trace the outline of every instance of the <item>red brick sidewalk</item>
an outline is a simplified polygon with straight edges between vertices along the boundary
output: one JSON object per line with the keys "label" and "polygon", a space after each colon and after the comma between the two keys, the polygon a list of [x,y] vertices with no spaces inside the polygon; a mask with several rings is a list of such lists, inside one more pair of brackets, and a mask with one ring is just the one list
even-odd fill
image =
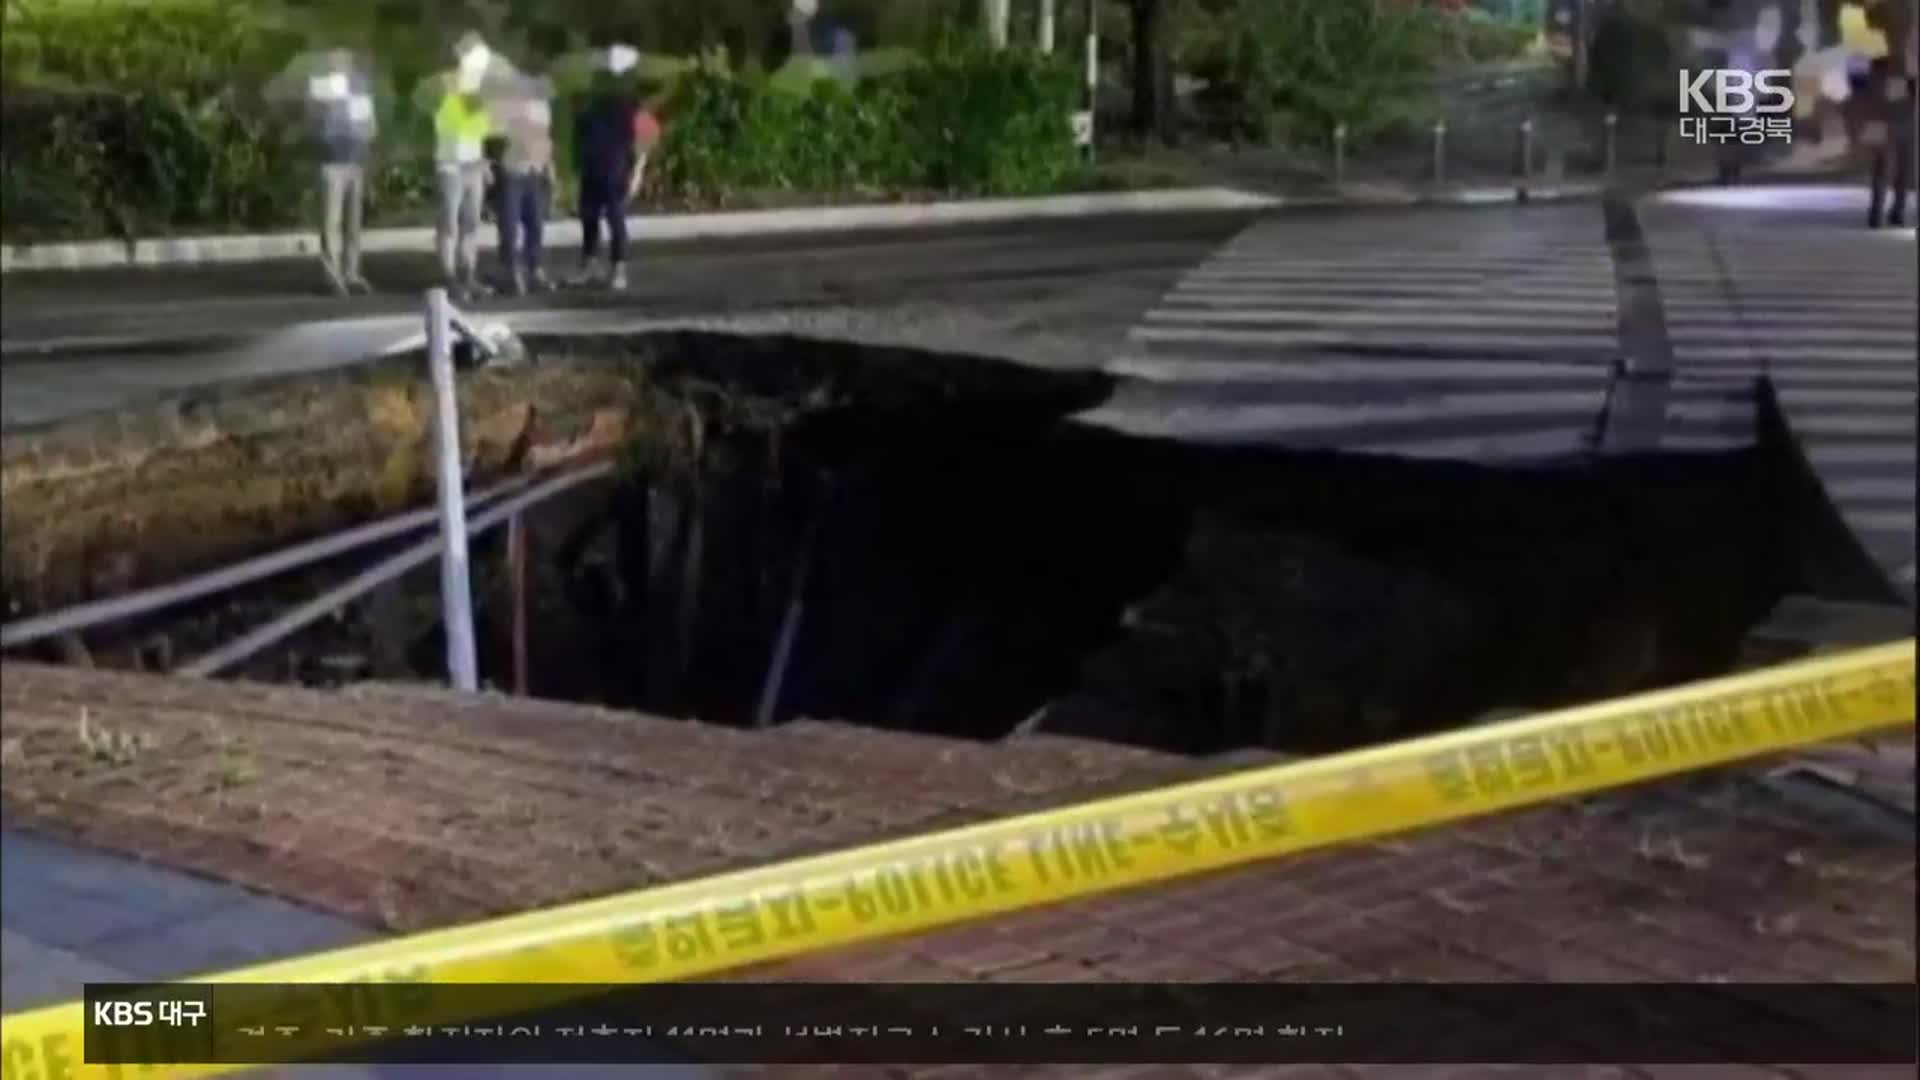
{"label": "red brick sidewalk", "polygon": [[[0,666],[0,734],[8,748],[1,791],[9,823],[125,850],[396,929],[422,929],[1070,801],[1229,767],[1090,743],[1040,738],[985,745],[808,723],[759,734],[553,704],[375,689],[346,695],[12,664]],[[1764,781],[1775,763],[1647,787],[780,964],[742,975],[815,981],[1765,981],[1911,981],[1915,976],[1915,853],[1912,838],[1786,795]],[[1911,742],[1821,753],[1883,778],[1912,775]],[[108,759],[84,750],[75,730],[83,708],[94,731],[117,731],[138,749]],[[1253,1075],[1197,1068],[1183,1072],[1120,1071],[1099,1076]]]}

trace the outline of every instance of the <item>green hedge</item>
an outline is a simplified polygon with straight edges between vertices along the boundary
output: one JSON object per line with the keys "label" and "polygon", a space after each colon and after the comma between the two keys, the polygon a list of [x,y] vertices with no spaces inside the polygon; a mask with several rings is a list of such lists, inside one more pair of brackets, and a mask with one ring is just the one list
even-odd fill
{"label": "green hedge", "polygon": [[1322,143],[1336,123],[1345,123],[1355,141],[1386,134],[1427,118],[1426,77],[1451,69],[1512,59],[1524,53],[1536,31],[1472,12],[1456,12],[1413,4],[1384,4],[1371,0],[1225,0],[1211,19],[1193,28],[1184,50],[1186,63],[1209,84],[1200,101],[1209,126],[1224,138],[1260,140],[1297,138]]}
{"label": "green hedge", "polygon": [[1078,92],[1072,68],[1027,53],[962,47],[890,74],[867,78],[852,87],[826,79],[799,91],[782,90],[770,77],[703,68],[683,77],[673,95],[661,165],[669,190],[696,201],[714,203],[740,192],[833,192],[931,191],[1005,195],[1045,192],[1070,183],[1079,167],[1068,120]]}
{"label": "green hedge", "polygon": [[[11,241],[93,236],[135,237],[236,227],[289,227],[305,223],[313,196],[309,160],[296,143],[297,127],[265,106],[258,89],[296,51],[286,31],[246,19],[234,0],[176,0],[136,11],[75,8],[70,15],[9,20],[1,121],[7,133],[0,189],[0,231]],[[915,62],[891,62],[853,86],[740,72],[708,60],[677,79],[668,102],[666,139],[656,162],[655,196],[669,202],[714,205],[773,197],[932,193],[1007,195],[1055,191],[1075,183],[1079,166],[1068,121],[1079,95],[1075,73],[1066,61],[962,43]],[[391,76],[382,93],[382,139],[371,195],[375,219],[413,219],[431,203],[430,122]],[[221,54],[235,59],[223,68],[210,60]],[[89,24],[112,33],[86,34]]]}

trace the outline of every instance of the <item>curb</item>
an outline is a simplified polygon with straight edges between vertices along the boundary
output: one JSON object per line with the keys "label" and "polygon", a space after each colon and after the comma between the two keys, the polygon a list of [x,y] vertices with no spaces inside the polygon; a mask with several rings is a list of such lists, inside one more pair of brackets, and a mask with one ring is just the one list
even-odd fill
{"label": "curb", "polygon": [[[772,210],[632,216],[628,222],[631,237],[639,242],[916,228],[1129,214],[1289,209],[1370,208],[1433,205],[1484,205],[1590,197],[1605,189],[1601,184],[1572,184],[1520,191],[1513,185],[1455,189],[1442,192],[1362,187],[1323,196],[1279,196],[1221,187],[871,206],[835,206]],[[0,273],[244,263],[318,256],[317,235],[307,232],[139,240],[132,244],[107,240],[0,246]],[[435,231],[429,227],[372,228],[362,235],[362,251],[377,254],[432,251]],[[576,219],[550,223],[546,243],[562,247],[579,244],[580,228]]]}
{"label": "curb", "polygon": [[[813,207],[770,210],[630,216],[629,234],[636,242],[915,228],[1113,214],[1198,212],[1268,209],[1278,204],[1267,196],[1226,188],[1192,188],[1168,190],[906,204]],[[251,262],[318,256],[318,236],[311,232],[278,233],[142,240],[132,243],[108,240],[0,246],[0,273]],[[363,253],[431,252],[435,235],[431,226],[368,229],[362,236]],[[545,241],[554,246],[578,245],[581,235],[577,219],[550,222]]]}

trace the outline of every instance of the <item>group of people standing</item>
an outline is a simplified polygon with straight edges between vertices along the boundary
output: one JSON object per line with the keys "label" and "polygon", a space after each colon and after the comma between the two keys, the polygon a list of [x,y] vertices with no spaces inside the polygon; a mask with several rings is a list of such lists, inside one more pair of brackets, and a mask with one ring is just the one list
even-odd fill
{"label": "group of people standing", "polygon": [[[465,301],[504,289],[517,295],[554,286],[545,269],[545,231],[557,185],[553,123],[554,88],[548,80],[521,74],[470,33],[455,46],[456,67],[425,85],[418,96],[433,115],[436,253],[445,282]],[[660,127],[651,104],[641,101],[633,76],[639,57],[632,47],[613,46],[594,53],[592,81],[573,118],[573,159],[582,232],[581,265],[568,283],[622,289],[627,285],[627,207],[638,190]],[[333,291],[341,295],[372,291],[362,271],[362,232],[372,151],[378,133],[373,80],[366,66],[348,52],[335,50],[295,64],[268,89],[277,100],[294,100],[304,109],[319,162],[321,258]],[[486,281],[480,269],[481,228],[489,208],[498,226],[498,276]],[[608,235],[604,261],[601,246],[602,227]]]}

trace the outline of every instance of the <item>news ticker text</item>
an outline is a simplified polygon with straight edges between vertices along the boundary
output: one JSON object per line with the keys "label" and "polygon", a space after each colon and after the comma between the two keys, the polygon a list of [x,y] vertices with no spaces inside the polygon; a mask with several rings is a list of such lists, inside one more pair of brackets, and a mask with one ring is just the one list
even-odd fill
{"label": "news ticker text", "polygon": [[1909,1061],[1916,1038],[1916,985],[1906,984],[997,984],[831,984],[722,982],[579,987],[550,984],[369,984],[93,984],[86,989],[85,1060],[105,1064],[281,1064],[316,1062],[368,1064],[857,1063],[1086,1064],[1188,1061],[1227,1063],[1593,1062],[1597,1061],[1890,1063]]}

